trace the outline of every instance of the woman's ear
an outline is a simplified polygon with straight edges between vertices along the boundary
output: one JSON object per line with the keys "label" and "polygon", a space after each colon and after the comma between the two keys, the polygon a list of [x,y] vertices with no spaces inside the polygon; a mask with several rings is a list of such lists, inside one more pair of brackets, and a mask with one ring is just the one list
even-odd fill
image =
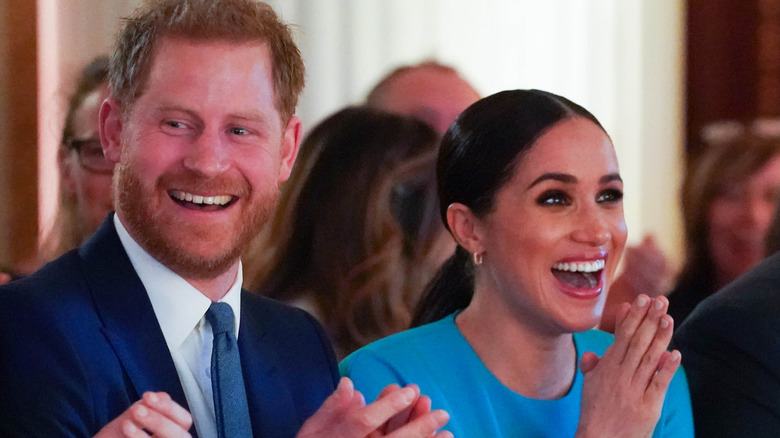
{"label": "woman's ear", "polygon": [[483,242],[483,238],[479,220],[467,206],[459,203],[453,203],[448,207],[446,216],[449,227],[457,243],[470,253],[481,253],[485,251]]}
{"label": "woman's ear", "polygon": [[122,147],[120,139],[123,126],[123,122],[120,103],[110,97],[102,103],[99,114],[99,126],[100,138],[105,158],[109,161],[116,164],[120,161]]}

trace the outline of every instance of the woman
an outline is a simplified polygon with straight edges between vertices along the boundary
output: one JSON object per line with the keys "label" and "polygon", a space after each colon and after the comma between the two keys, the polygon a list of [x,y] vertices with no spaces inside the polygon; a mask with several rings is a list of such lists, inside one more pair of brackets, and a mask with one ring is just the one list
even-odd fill
{"label": "woman", "polygon": [[267,265],[270,270],[259,283],[259,293],[306,308],[322,321],[334,342],[337,353],[343,356],[372,341],[408,328],[420,292],[436,271],[444,257],[432,253],[452,252],[453,242],[439,222],[436,210],[435,175],[435,150],[438,136],[430,127],[414,119],[354,106],[343,110],[328,118],[313,129],[300,148],[305,160],[296,164],[291,179],[293,184],[285,187],[280,209],[269,234],[274,252]]}
{"label": "woman", "polygon": [[433,407],[446,409],[452,417],[446,428],[456,436],[524,437],[693,436],[689,398],[684,373],[678,372],[680,353],[666,351],[674,325],[666,313],[666,299],[640,296],[634,305],[624,304],[618,313],[616,337],[590,329],[598,323],[608,288],[625,245],[626,230],[622,209],[622,184],[612,143],[597,120],[583,108],[559,96],[540,91],[515,90],[498,93],[474,104],[458,117],[442,141],[437,168],[441,215],[459,245],[422,302],[415,321],[427,324],[371,344],[348,357],[341,365],[342,374],[353,379],[357,388],[372,400],[385,384],[415,382],[432,400]]}
{"label": "woman", "polygon": [[103,101],[108,95],[107,75],[108,71],[108,58],[101,55],[84,67],[68,106],[61,142],[57,157],[61,181],[59,199],[59,209],[52,229],[42,245],[39,258],[41,264],[56,258],[68,250],[77,247],[93,233],[113,208],[112,185],[113,165],[104,158],[98,132],[98,112]]}
{"label": "woman", "polygon": [[686,258],[675,287],[669,295],[669,313],[679,326],[699,302],[757,265],[765,256],[765,243],[780,186],[780,139],[777,135],[765,136],[750,132],[743,132],[710,143],[705,151],[691,165],[684,181],[682,199],[682,208],[685,226]]}
{"label": "woman", "polygon": [[113,165],[104,159],[98,132],[98,111],[103,101],[108,95],[107,75],[108,71],[108,58],[100,55],[84,67],[69,102],[60,145],[57,156],[60,180],[59,209],[52,228],[44,238],[36,255],[21,263],[8,273],[0,272],[0,284],[30,274],[43,264],[56,258],[65,252],[80,245],[89,237],[113,208],[112,183]]}

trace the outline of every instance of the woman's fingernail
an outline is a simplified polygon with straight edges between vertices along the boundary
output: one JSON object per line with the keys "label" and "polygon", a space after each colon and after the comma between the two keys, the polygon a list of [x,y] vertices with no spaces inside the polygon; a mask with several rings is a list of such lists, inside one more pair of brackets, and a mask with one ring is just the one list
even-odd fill
{"label": "woman's fingernail", "polygon": [[660,324],[661,327],[663,328],[667,328],[669,326],[669,322],[668,319],[664,318],[662,318]]}
{"label": "woman's fingernail", "polygon": [[411,388],[406,388],[402,389],[402,399],[405,404],[409,404],[416,399],[416,395],[415,391]]}
{"label": "woman's fingernail", "polygon": [[639,307],[643,307],[647,304],[648,300],[648,298],[644,295],[640,295],[637,299],[637,301],[636,302]]}
{"label": "woman's fingernail", "polygon": [[661,300],[655,300],[654,305],[654,306],[656,310],[660,310],[662,309],[664,304],[663,303]]}

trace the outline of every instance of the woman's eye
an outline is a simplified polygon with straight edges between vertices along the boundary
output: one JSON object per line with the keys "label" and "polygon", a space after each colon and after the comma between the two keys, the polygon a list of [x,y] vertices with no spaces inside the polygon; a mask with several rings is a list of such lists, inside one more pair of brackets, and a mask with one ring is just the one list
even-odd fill
{"label": "woman's eye", "polygon": [[547,191],[537,198],[537,204],[544,206],[566,206],[571,204],[569,197],[563,192],[559,191]]}
{"label": "woman's eye", "polygon": [[622,200],[623,196],[623,191],[616,189],[609,189],[602,192],[597,198],[597,202],[602,203],[614,203]]}

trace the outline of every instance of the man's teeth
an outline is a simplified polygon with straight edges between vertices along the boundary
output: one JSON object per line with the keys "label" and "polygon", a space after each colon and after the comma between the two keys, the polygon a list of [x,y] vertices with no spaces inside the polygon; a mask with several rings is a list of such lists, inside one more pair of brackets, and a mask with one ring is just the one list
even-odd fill
{"label": "man's teeth", "polygon": [[553,267],[553,269],[564,271],[575,272],[595,272],[600,270],[605,267],[605,260],[601,259],[593,262],[584,262],[562,263],[556,263]]}
{"label": "man's teeth", "polygon": [[171,193],[173,197],[181,201],[185,201],[190,202],[197,204],[210,205],[225,205],[230,202],[233,197],[229,195],[215,196],[207,196],[193,195],[193,194],[180,191],[175,191]]}

